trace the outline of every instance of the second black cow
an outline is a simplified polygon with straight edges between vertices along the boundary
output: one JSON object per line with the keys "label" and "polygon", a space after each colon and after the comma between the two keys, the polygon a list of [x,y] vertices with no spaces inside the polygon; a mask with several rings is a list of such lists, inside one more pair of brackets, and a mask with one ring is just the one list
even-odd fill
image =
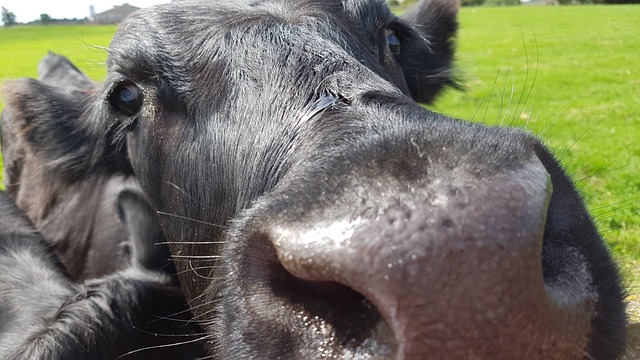
{"label": "second black cow", "polygon": [[[54,249],[71,278],[78,281],[106,275],[131,266],[130,260],[139,257],[130,253],[136,248],[132,243],[146,241],[148,246],[138,248],[155,252],[144,258],[150,261],[163,261],[169,273],[172,269],[167,248],[154,211],[150,207],[137,181],[130,171],[103,171],[99,168],[87,171],[82,156],[95,140],[77,136],[73,128],[75,118],[82,110],[82,103],[70,108],[67,101],[91,95],[97,84],[89,79],[66,58],[50,52],[40,63],[38,69],[40,89],[38,95],[49,97],[51,102],[43,103],[24,98],[20,100],[35,113],[48,114],[44,119],[47,132],[33,132],[29,130],[38,119],[28,117],[16,107],[8,106],[2,113],[2,152],[4,164],[4,178],[7,192],[26,213]],[[134,223],[126,222],[135,215]]]}

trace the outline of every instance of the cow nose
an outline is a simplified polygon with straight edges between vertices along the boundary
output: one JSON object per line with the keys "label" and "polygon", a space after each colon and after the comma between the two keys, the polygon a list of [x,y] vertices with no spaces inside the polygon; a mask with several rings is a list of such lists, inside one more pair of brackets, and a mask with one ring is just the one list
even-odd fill
{"label": "cow nose", "polygon": [[[465,358],[500,359],[522,358],[535,343],[552,348],[558,359],[579,358],[584,347],[585,335],[573,332],[590,319],[576,319],[566,303],[555,298],[545,283],[542,267],[542,249],[547,209],[551,192],[550,178],[539,161],[535,159],[517,168],[479,181],[470,174],[461,184],[457,180],[433,182],[424,189],[402,197],[402,201],[380,201],[386,205],[373,212],[361,211],[341,219],[307,224],[271,224],[267,232],[282,265],[293,276],[306,282],[317,293],[326,292],[335,299],[336,284],[351,289],[365,298],[377,309],[395,338],[396,359],[461,359]],[[527,359],[552,358],[547,355],[531,354]]]}

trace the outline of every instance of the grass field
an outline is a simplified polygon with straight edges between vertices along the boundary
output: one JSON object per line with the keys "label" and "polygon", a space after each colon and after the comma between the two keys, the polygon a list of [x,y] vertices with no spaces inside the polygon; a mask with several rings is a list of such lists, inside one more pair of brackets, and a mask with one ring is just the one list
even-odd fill
{"label": "grass field", "polygon": [[527,128],[544,139],[551,146],[577,182],[599,227],[622,267],[631,293],[640,294],[640,43],[637,38],[640,31],[640,6],[583,6],[579,7],[542,7],[468,8],[461,11],[458,66],[465,92],[448,92],[435,106],[436,110],[462,118],[475,120],[490,124],[503,124]]}
{"label": "grass field", "polygon": [[[630,293],[640,295],[640,43],[637,38],[640,31],[640,6],[574,6],[562,7],[464,8],[460,15],[461,27],[457,65],[465,92],[450,90],[435,104],[434,109],[460,118],[471,119],[489,124],[502,124],[526,128],[543,138],[555,151],[573,176],[584,195],[599,227],[623,269]],[[26,76],[35,77],[38,60],[50,50],[66,55],[93,78],[99,81],[104,75],[105,50],[116,27],[111,26],[52,26],[5,28],[0,29],[0,80]]]}

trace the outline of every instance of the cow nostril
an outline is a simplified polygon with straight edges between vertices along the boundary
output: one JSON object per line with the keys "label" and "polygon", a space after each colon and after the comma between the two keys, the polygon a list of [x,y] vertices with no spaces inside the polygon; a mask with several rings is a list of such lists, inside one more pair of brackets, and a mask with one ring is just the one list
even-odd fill
{"label": "cow nostril", "polygon": [[[289,304],[296,306],[301,306],[306,310],[314,315],[328,320],[338,327],[342,324],[359,322],[368,317],[381,318],[376,310],[364,296],[348,287],[333,281],[318,281],[301,279],[291,274],[283,266],[272,267],[273,278],[271,285],[273,291],[276,296],[286,299]],[[343,313],[338,316],[334,316],[337,313]]]}
{"label": "cow nostril", "polygon": [[306,333],[313,337],[322,335],[323,343],[329,342],[336,348],[340,348],[347,353],[374,354],[394,354],[397,348],[396,341],[392,331],[379,311],[365,296],[346,285],[330,280],[310,280],[299,277],[287,270],[277,255],[270,236],[260,233],[251,236],[252,249],[248,258],[249,282],[264,284],[265,294],[271,294],[261,298],[263,302],[256,304],[258,308],[265,309],[265,306],[280,314],[286,323],[295,327],[298,335]]}
{"label": "cow nostril", "polygon": [[326,280],[308,280],[297,276],[288,271],[277,255],[270,237],[264,234],[253,234],[250,242],[254,245],[252,254],[261,256],[249,256],[248,275],[254,281],[263,281],[266,275],[269,291],[276,297],[283,300],[293,308],[301,307],[319,317],[327,318],[344,311],[345,315],[336,316],[336,322],[352,322],[362,318],[370,318],[381,319],[377,311],[363,295],[347,286],[334,281]]}
{"label": "cow nostril", "polygon": [[364,305],[366,301],[364,297],[360,294],[346,286],[330,281],[312,281],[304,280],[293,277],[291,281],[291,287],[300,292],[324,302],[332,306],[347,308],[352,309],[360,307]]}
{"label": "cow nostril", "polygon": [[361,294],[342,284],[331,281],[318,281],[301,279],[291,274],[281,266],[276,269],[272,267],[275,276],[271,284],[271,288],[275,296],[286,301],[291,317],[305,319],[303,331],[310,331],[315,334],[321,329],[334,344],[335,348],[341,348],[348,353],[375,354],[385,354],[390,355],[396,352],[397,346],[394,334],[375,306]]}

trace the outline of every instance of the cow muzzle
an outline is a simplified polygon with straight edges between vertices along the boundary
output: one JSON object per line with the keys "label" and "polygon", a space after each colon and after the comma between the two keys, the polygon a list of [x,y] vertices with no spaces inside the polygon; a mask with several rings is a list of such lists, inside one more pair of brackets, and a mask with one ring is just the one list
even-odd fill
{"label": "cow muzzle", "polygon": [[[380,324],[371,327],[371,338],[383,343],[388,355],[378,354],[373,358],[404,359],[580,359],[584,356],[594,302],[588,278],[576,280],[579,288],[570,294],[556,291],[543,272],[543,248],[546,216],[552,189],[549,176],[542,164],[535,157],[514,169],[482,179],[456,170],[416,187],[384,191],[376,205],[364,201],[346,212],[343,205],[332,205],[335,209],[314,213],[318,222],[280,220],[264,225],[257,236],[273,248],[281,267],[292,276],[288,290],[323,299],[338,311],[349,312],[349,304],[360,301],[369,302],[379,314]],[[576,259],[557,266],[554,272],[568,274],[581,274],[579,254],[575,254]]]}

